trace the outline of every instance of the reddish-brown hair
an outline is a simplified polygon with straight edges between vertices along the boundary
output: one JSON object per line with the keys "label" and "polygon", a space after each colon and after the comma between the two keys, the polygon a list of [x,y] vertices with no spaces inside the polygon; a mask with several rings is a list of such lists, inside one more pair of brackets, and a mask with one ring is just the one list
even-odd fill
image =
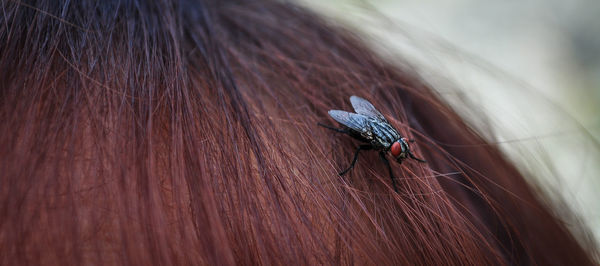
{"label": "reddish-brown hair", "polygon": [[[589,253],[594,247],[583,239],[578,242],[515,168],[493,145],[483,145],[485,141],[444,104],[414,72],[389,65],[370,51],[356,37],[295,6],[271,1],[78,1],[3,2],[0,17],[0,247],[0,263],[7,265],[26,264],[289,264],[565,264],[576,265],[593,264]],[[412,150],[429,162],[423,165],[412,161],[392,165],[400,193],[393,191],[386,168],[374,152],[363,152],[355,168],[342,178],[336,173],[348,165],[357,142],[317,126],[317,122],[333,123],[326,113],[330,109],[351,110],[347,97],[356,94],[373,102],[406,137],[416,139]]]}

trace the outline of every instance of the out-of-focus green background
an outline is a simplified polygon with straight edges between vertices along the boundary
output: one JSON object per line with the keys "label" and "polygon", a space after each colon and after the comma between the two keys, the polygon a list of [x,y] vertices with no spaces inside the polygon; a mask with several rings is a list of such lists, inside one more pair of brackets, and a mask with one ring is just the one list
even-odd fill
{"label": "out-of-focus green background", "polygon": [[[301,4],[333,20],[346,25],[362,34],[381,55],[405,66],[406,61],[467,119],[476,127],[491,134],[485,134],[491,141],[495,142],[525,171],[531,173],[530,178],[560,204],[562,199],[594,233],[596,240],[600,239],[600,78],[600,0],[530,0],[526,1],[460,0],[443,1],[425,0],[396,1],[388,0],[371,1],[343,0],[299,0]],[[576,224],[579,220],[574,220],[558,205],[558,215],[564,215],[567,224]]]}

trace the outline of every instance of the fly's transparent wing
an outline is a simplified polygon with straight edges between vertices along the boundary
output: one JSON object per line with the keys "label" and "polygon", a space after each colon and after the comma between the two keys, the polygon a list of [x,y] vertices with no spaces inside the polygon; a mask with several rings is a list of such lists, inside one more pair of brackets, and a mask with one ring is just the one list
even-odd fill
{"label": "fly's transparent wing", "polygon": [[375,108],[370,102],[360,97],[356,96],[351,96],[350,99],[352,105],[356,113],[360,114],[361,115],[378,120],[378,121],[387,122],[387,121],[383,115],[377,110]]}
{"label": "fly's transparent wing", "polygon": [[330,110],[328,113],[333,119],[342,124],[352,129],[362,133],[369,130],[368,122],[368,118],[362,115],[339,110]]}

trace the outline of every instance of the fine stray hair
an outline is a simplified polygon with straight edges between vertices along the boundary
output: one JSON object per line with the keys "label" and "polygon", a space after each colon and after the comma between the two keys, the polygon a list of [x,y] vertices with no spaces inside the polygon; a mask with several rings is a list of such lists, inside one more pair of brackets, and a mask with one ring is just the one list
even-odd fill
{"label": "fine stray hair", "polygon": [[[165,0],[150,1],[43,0],[0,2],[0,243],[0,265],[38,265],[125,264],[129,265],[338,264],[413,264],[442,265],[536,264],[591,265],[594,245],[583,237],[575,238],[543,198],[495,146],[486,143],[412,71],[392,66],[368,50],[357,37],[294,5],[273,1],[237,1]],[[339,178],[336,170],[346,163],[356,144],[349,138],[341,138],[317,126],[317,122],[330,121],[326,112],[332,107],[349,110],[348,97],[355,94],[372,102],[406,138],[417,140],[410,148],[427,159],[427,164],[411,161],[393,165],[399,192],[395,193],[376,154],[365,154],[348,175]]]}

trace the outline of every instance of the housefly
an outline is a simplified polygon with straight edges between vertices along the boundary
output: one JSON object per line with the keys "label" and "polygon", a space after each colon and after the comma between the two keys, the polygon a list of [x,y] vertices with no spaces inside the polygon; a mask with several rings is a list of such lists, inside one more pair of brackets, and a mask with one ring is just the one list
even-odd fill
{"label": "housefly", "polygon": [[354,113],[338,110],[331,110],[327,112],[333,119],[343,125],[343,128],[337,128],[319,123],[318,125],[337,132],[346,134],[366,144],[359,145],[350,166],[338,174],[341,176],[345,174],[355,166],[360,150],[374,150],[379,151],[380,157],[387,166],[394,189],[398,192],[395,181],[389,161],[386,157],[386,153],[390,153],[399,164],[404,160],[410,158],[423,163],[427,161],[415,157],[411,151],[408,143],[413,141],[402,137],[398,132],[370,102],[358,96],[351,96],[350,101],[356,113]]}

